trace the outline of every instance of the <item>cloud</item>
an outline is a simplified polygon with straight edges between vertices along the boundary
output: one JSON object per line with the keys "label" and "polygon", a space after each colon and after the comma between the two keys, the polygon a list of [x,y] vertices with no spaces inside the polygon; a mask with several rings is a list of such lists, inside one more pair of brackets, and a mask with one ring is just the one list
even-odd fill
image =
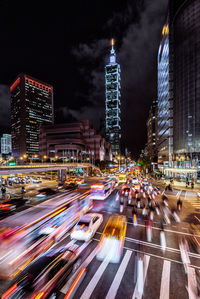
{"label": "cloud", "polygon": [[[151,0],[141,1],[137,0],[133,5],[133,1],[129,1],[125,10],[120,13],[115,13],[109,21],[104,26],[110,32],[113,27],[116,31],[115,35],[120,37],[117,41],[117,58],[120,63],[122,72],[121,74],[122,78],[122,111],[123,143],[131,149],[138,152],[140,148],[144,146],[146,135],[146,120],[151,102],[156,95],[157,67],[157,54],[162,27],[165,21],[168,0]],[[90,82],[90,87],[87,92],[87,96],[91,106],[83,106],[81,112],[77,111],[71,111],[76,118],[80,118],[84,116],[94,120],[97,123],[100,118],[104,117],[105,95],[104,66],[109,53],[109,41],[106,37],[87,44],[82,43],[75,49],[73,49],[73,54],[81,64],[81,72],[83,79]]]}
{"label": "cloud", "polygon": [[10,94],[9,87],[5,85],[0,84],[0,126],[7,129],[9,127],[10,123]]}

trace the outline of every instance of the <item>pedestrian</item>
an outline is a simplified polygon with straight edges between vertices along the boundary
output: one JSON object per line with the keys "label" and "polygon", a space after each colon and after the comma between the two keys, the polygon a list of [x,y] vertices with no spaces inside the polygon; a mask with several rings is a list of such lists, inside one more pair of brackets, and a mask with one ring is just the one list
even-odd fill
{"label": "pedestrian", "polygon": [[191,189],[195,188],[194,187],[194,183],[192,181],[191,185]]}

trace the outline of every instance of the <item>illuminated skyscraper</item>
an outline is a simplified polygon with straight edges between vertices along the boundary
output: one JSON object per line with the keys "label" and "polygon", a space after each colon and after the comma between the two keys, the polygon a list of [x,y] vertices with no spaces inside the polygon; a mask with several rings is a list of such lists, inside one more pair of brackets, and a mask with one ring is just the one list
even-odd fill
{"label": "illuminated skyscraper", "polygon": [[1,154],[6,154],[4,155],[11,154],[12,150],[12,148],[11,135],[9,134],[3,134],[3,136],[1,138]]}
{"label": "illuminated skyscraper", "polygon": [[161,42],[159,47],[158,56],[158,85],[157,83],[158,89],[158,162],[162,164],[163,163],[167,164],[172,160],[173,148],[173,101],[172,94],[171,90],[172,86],[170,79],[171,67],[169,40],[169,26],[167,22],[163,28]]}
{"label": "illuminated skyscraper", "polygon": [[53,87],[48,84],[42,82],[27,75],[20,74],[11,86],[10,88],[11,96],[11,124],[12,146],[12,153],[17,159],[21,156],[26,155],[30,158],[35,155],[39,155],[39,130],[42,124],[53,124]]}
{"label": "illuminated skyscraper", "polygon": [[105,68],[105,82],[106,104],[106,136],[108,140],[112,145],[112,151],[115,155],[120,153],[121,126],[121,110],[120,108],[121,104],[120,100],[121,96],[120,89],[121,89],[120,80],[120,65],[116,61],[116,55],[114,47],[114,41],[112,38],[111,43],[111,49],[108,63]]}

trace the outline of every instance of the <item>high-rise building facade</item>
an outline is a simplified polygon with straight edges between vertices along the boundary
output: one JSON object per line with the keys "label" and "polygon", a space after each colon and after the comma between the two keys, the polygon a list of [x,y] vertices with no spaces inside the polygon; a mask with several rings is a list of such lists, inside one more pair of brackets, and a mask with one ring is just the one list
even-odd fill
{"label": "high-rise building facade", "polygon": [[121,79],[120,76],[120,72],[121,72],[119,63],[117,63],[116,59],[116,55],[114,47],[114,40],[111,41],[111,49],[108,63],[105,68],[105,83],[106,105],[106,136],[108,140],[112,145],[112,151],[114,155],[120,154],[121,125],[121,92],[120,94],[121,87],[120,83]]}
{"label": "high-rise building facade", "polygon": [[157,162],[158,146],[158,137],[157,132],[158,134],[157,126],[158,122],[157,121],[157,116],[158,112],[157,105],[158,104],[157,100],[153,100],[153,102],[149,112],[149,116],[147,122],[147,154],[152,162]]}
{"label": "high-rise building facade", "polygon": [[173,32],[173,45],[172,49],[173,53],[174,93],[174,107],[173,111],[174,121],[174,160],[191,161],[200,161],[200,0],[189,0],[181,1],[176,0],[172,1],[170,0],[170,22]]}
{"label": "high-rise building facade", "polygon": [[9,134],[3,134],[3,136],[1,138],[1,154],[6,155],[11,154],[12,152],[12,144],[11,135]]}
{"label": "high-rise building facade", "polygon": [[172,96],[173,94],[171,91],[172,87],[171,68],[170,51],[169,26],[167,22],[163,27],[161,40],[158,53],[157,67],[158,67],[157,89],[158,99],[158,162],[162,164],[168,162],[172,160],[173,148],[173,100]]}
{"label": "high-rise building facade", "polygon": [[11,124],[12,146],[12,153],[14,157],[18,158],[24,155],[31,158],[34,155],[39,155],[39,130],[42,124],[53,124],[53,87],[48,84],[24,74],[20,74],[14,82],[10,87],[11,97]]}

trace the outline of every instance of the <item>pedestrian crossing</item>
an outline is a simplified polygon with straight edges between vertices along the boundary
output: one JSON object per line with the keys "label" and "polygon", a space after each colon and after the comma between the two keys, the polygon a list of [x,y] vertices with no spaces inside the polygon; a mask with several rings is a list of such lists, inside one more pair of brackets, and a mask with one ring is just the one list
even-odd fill
{"label": "pedestrian crossing", "polygon": [[186,191],[184,197],[184,201],[186,201],[192,205],[195,209],[200,209],[200,198],[198,198],[196,193],[188,191]]}
{"label": "pedestrian crossing", "polygon": [[[86,268],[86,274],[73,297],[73,298],[88,299],[102,298],[109,299],[119,299],[124,298],[129,299],[170,299],[177,298],[192,299],[197,291],[197,281],[194,267],[190,267],[187,276],[185,274],[183,264],[172,262],[170,260],[160,259],[151,256],[147,254],[140,256],[135,252],[128,249],[123,251],[123,255],[119,264],[112,264],[106,259],[101,262],[96,259],[96,247],[92,247],[91,251],[77,271],[78,274],[82,268]],[[67,298],[66,295],[69,289],[69,283],[67,283],[60,291],[56,298],[62,299]],[[89,244],[84,243],[79,250],[81,252],[87,248]]]}

